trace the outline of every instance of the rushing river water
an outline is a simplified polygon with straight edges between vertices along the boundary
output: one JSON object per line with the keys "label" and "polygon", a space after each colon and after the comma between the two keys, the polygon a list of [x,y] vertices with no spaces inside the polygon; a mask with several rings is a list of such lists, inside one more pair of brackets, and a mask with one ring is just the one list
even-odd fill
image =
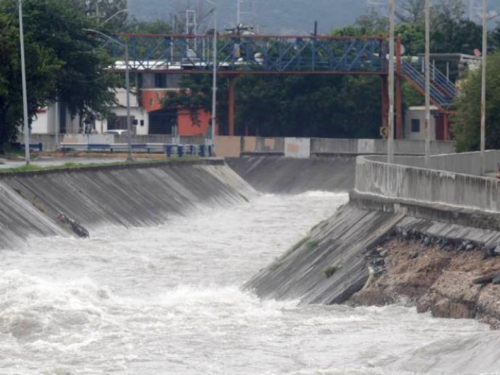
{"label": "rushing river water", "polygon": [[263,196],[250,203],[225,209],[203,208],[184,217],[174,218],[161,227],[134,229],[108,228],[86,240],[56,238],[31,241],[27,248],[0,252],[0,374],[30,375],[123,374],[140,375],[183,374],[331,374],[482,373],[500,371],[499,334],[476,322],[435,319],[426,314],[417,314],[414,309],[401,306],[378,308],[351,308],[343,306],[320,306],[298,307],[296,301],[262,301],[249,292],[240,290],[241,285],[308,232],[313,225],[331,215],[336,208],[347,201],[346,194],[309,193],[298,196]]}

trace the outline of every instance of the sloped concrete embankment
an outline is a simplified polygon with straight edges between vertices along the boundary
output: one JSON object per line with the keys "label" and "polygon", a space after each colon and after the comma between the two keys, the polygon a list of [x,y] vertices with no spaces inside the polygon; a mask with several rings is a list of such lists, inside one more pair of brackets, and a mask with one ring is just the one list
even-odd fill
{"label": "sloped concrete embankment", "polygon": [[0,198],[2,234],[0,238],[0,248],[13,247],[16,243],[29,237],[43,237],[57,235],[71,235],[58,223],[57,216],[63,214],[79,223],[91,231],[103,226],[116,225],[130,227],[157,225],[163,223],[173,215],[185,213],[202,205],[214,205],[225,206],[248,200],[257,193],[249,185],[221,161],[206,162],[156,163],[146,165],[112,166],[97,168],[25,173],[14,175],[2,176],[0,182]]}
{"label": "sloped concrete embankment", "polygon": [[279,194],[297,194],[312,190],[333,192],[348,191],[354,187],[355,177],[355,157],[345,156],[301,159],[267,156],[251,156],[239,158],[227,158],[226,161],[229,166],[254,188],[261,192]]}
{"label": "sloped concrete embankment", "polygon": [[[457,318],[477,318],[496,327],[500,326],[500,228],[500,215],[498,203],[499,184],[497,180],[456,173],[444,170],[428,170],[402,165],[388,165],[375,159],[360,157],[358,161],[356,187],[350,197],[350,202],[329,219],[315,227],[307,237],[248,282],[245,286],[265,298],[298,299],[303,303],[326,303],[381,304],[392,303],[403,296],[415,303],[420,311],[431,311],[435,316]],[[442,160],[438,161],[444,169],[447,165]]]}
{"label": "sloped concrete embankment", "polygon": [[338,210],[332,217],[313,228],[308,236],[294,246],[267,268],[263,270],[245,285],[246,288],[254,290],[258,296],[264,298],[287,299],[299,299],[303,303],[321,303],[328,304],[345,302],[351,295],[362,289],[368,279],[369,275],[364,256],[366,249],[372,247],[393,228],[403,215],[366,210],[347,205]]}

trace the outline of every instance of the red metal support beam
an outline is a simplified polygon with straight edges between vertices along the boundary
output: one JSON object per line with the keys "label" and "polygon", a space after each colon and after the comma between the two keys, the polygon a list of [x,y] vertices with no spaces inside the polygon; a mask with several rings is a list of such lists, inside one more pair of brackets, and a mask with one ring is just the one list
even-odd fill
{"label": "red metal support beam", "polygon": [[228,117],[229,123],[229,127],[228,131],[230,137],[235,135],[235,82],[236,76],[229,76],[228,100],[229,101],[228,105],[229,109]]}
{"label": "red metal support beam", "polygon": [[444,141],[448,141],[450,140],[449,133],[449,115],[450,114],[446,113],[444,115]]}

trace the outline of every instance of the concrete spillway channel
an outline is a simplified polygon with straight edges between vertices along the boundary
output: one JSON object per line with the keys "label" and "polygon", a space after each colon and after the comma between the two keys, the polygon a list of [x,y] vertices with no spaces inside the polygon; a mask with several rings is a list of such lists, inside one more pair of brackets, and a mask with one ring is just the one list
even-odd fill
{"label": "concrete spillway channel", "polygon": [[[249,158],[222,160],[108,167],[78,170],[37,172],[3,176],[0,181],[1,234],[0,243],[1,248],[14,247],[16,243],[32,237],[69,236],[75,235],[57,219],[62,214],[91,232],[102,225],[133,227],[160,225],[171,216],[195,210],[201,205],[228,206],[249,200],[261,193],[294,194],[312,190],[333,191],[348,191],[354,187],[355,159],[338,157],[301,160],[275,157],[249,157]],[[299,299],[302,304],[330,304],[346,302],[359,292],[371,287],[370,268],[378,269],[376,277],[381,277],[387,269],[382,255],[374,258],[373,251],[401,233],[412,233],[412,239],[425,240],[448,247],[465,241],[467,249],[492,252],[500,239],[498,219],[491,215],[483,216],[462,210],[446,211],[436,205],[432,206],[387,202],[381,197],[353,193],[350,202],[314,228],[309,235],[246,283],[245,288],[253,290],[259,297],[279,299]],[[500,310],[489,302],[497,287],[492,285],[482,289],[489,291],[481,302],[479,290],[475,295],[476,302],[465,301],[468,311],[477,308],[481,313],[468,315],[484,317],[495,325],[500,321]],[[422,299],[421,306],[432,306],[423,302],[437,282],[437,277],[411,299]],[[458,300],[457,296],[440,289],[440,297]],[[374,291],[365,300],[356,296],[352,299],[360,303],[373,299]],[[378,174],[365,174],[376,178],[377,189],[383,179]],[[496,263],[486,270],[500,271],[500,266]],[[444,301],[434,296],[434,305]],[[386,302],[390,299],[386,296],[376,300]]]}
{"label": "concrete spillway channel", "polygon": [[[392,182],[377,173],[382,167],[356,176],[368,178],[361,185],[354,181],[354,160],[345,158],[298,160],[272,157],[229,160],[230,167],[221,160],[145,164],[6,175],[0,177],[0,247],[15,251],[1,251],[0,294],[0,373],[29,375],[69,373],[166,374],[232,374],[393,373],[466,374],[498,370],[498,335],[487,324],[449,319],[437,321],[428,314],[417,314],[415,308],[444,317],[478,318],[495,327],[499,322],[498,286],[500,239],[498,214],[474,209],[373,194],[370,190],[398,194],[416,178],[405,179],[403,171],[395,173],[402,185],[383,185]],[[74,221],[90,232],[90,238],[79,240],[65,223]],[[440,177],[419,170],[417,174],[437,183]],[[408,298],[413,307],[396,303],[400,295]],[[371,304],[384,307],[351,306]]]}
{"label": "concrete spillway channel", "polygon": [[102,225],[133,227],[157,225],[166,221],[168,217],[197,209],[200,204],[217,205],[228,205],[246,201],[257,194],[254,190],[221,161],[206,161],[204,162],[191,162],[122,166],[107,166],[99,168],[33,172],[2,176],[0,182],[0,198],[2,234],[0,238],[0,248],[11,247],[17,242],[30,237],[44,237],[58,235],[74,235],[60,226],[57,217],[62,213],[91,231]]}

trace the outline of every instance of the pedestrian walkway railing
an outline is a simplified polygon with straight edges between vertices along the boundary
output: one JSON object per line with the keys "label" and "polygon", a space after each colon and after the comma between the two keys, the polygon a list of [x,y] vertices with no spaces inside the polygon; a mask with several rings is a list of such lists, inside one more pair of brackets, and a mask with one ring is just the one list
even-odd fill
{"label": "pedestrian walkway railing", "polygon": [[[163,153],[168,157],[182,157],[186,155],[193,156],[208,157],[212,156],[213,151],[211,145],[179,144],[143,143],[145,144],[132,144],[131,148],[133,152],[159,153]],[[63,151],[73,150],[76,151],[122,153],[128,151],[128,144],[124,143],[114,144],[103,144],[81,143],[62,143],[61,147]]]}

